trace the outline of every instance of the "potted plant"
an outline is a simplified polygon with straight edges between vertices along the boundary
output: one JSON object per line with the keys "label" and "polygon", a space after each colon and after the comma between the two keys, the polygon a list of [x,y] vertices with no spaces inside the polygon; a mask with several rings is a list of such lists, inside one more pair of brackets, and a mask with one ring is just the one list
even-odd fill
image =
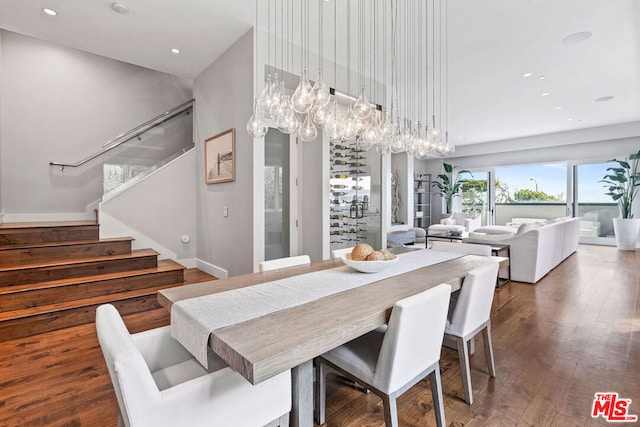
{"label": "potted plant", "polygon": [[612,199],[618,203],[620,210],[620,218],[613,218],[614,230],[618,249],[625,250],[635,250],[640,226],[640,219],[633,219],[633,202],[640,186],[640,171],[639,167],[640,159],[640,150],[638,152],[629,156],[629,161],[613,159],[609,161],[618,163],[618,167],[611,167],[607,168],[607,173],[600,182],[605,183],[605,187],[609,191],[605,194],[612,197]]}
{"label": "potted plant", "polygon": [[461,168],[443,162],[445,173],[437,175],[432,184],[432,186],[437,187],[438,191],[434,194],[440,195],[445,201],[447,215],[452,213],[452,203],[454,197],[460,197],[459,191],[460,187],[467,180],[463,179],[460,179],[460,174],[466,173],[472,175],[468,170],[457,170]]}

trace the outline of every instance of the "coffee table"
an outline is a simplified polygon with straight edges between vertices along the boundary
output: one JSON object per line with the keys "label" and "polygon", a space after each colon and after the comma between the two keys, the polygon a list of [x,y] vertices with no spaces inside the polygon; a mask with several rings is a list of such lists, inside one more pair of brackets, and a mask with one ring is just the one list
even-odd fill
{"label": "coffee table", "polygon": [[461,234],[462,235],[454,235],[447,231],[437,231],[433,232],[427,231],[426,237],[428,242],[429,238],[434,239],[447,239],[452,242],[455,241],[462,241],[463,237],[465,237]]}

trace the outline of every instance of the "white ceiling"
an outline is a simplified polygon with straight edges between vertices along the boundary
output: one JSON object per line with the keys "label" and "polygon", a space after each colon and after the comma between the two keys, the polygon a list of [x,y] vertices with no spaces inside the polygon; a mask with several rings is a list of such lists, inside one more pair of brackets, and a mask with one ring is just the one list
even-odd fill
{"label": "white ceiling", "polygon": [[[448,87],[450,139],[457,145],[499,140],[640,121],[640,0],[448,0],[448,40],[449,56]],[[84,0],[0,0],[0,28],[176,75],[194,78],[252,26],[255,19],[255,0],[187,0],[175,1],[143,0],[121,0],[131,9],[127,15],[116,14],[110,7],[112,1]],[[564,45],[562,38],[581,31],[592,31],[592,37],[581,43]],[[59,11],[56,17],[47,16],[42,11],[43,6]],[[603,96],[614,96],[606,102],[593,102]],[[174,46],[182,51],[178,56],[169,52]],[[523,73],[533,73],[533,77],[523,78]]]}

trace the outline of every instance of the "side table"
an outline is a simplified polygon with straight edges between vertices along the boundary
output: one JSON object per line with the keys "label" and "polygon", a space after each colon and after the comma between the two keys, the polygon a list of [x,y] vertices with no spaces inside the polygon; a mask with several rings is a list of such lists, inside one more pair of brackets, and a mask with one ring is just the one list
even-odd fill
{"label": "side table", "polygon": [[505,257],[509,259],[508,265],[506,267],[502,267],[498,273],[496,287],[499,288],[511,281],[510,249],[510,245],[506,244],[490,244],[478,242],[465,242],[467,243],[478,244],[482,244],[490,246],[491,250],[492,256],[496,256]]}

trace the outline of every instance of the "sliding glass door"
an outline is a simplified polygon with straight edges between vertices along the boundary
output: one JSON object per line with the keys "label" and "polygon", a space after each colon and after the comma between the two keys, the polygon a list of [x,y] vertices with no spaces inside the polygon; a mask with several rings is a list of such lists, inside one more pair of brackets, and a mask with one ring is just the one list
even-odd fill
{"label": "sliding glass door", "polygon": [[493,224],[492,211],[491,190],[490,180],[493,172],[484,170],[486,171],[472,171],[473,176],[466,178],[468,180],[462,184],[462,212],[469,214],[476,214],[481,216],[483,226]]}
{"label": "sliding glass door", "polygon": [[586,238],[607,237],[614,238],[614,232],[612,222],[612,218],[619,217],[619,209],[617,204],[610,197],[605,195],[606,189],[603,183],[599,182],[607,173],[607,167],[616,167],[615,163],[598,163],[596,164],[583,164],[574,166],[574,180],[575,184],[574,189],[575,196],[574,207],[575,216],[581,217],[581,227],[580,232],[581,238]]}

